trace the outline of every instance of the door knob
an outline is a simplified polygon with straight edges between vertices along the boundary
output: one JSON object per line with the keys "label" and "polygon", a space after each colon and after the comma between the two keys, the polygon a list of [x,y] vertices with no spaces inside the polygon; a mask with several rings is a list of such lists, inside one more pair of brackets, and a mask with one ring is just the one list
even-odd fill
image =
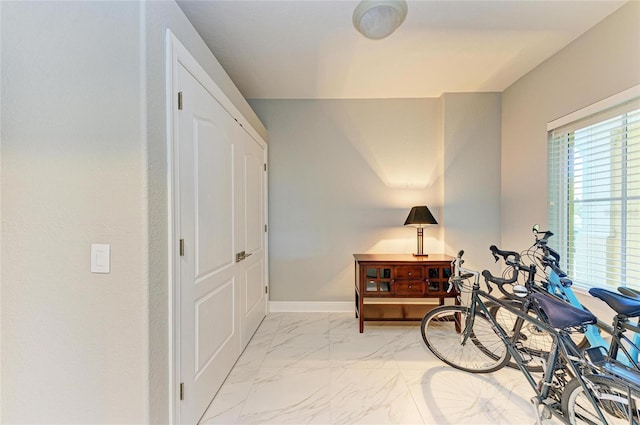
{"label": "door knob", "polygon": [[242,251],[236,254],[236,263],[237,263],[243,260],[252,255],[251,253],[247,253],[244,251]]}

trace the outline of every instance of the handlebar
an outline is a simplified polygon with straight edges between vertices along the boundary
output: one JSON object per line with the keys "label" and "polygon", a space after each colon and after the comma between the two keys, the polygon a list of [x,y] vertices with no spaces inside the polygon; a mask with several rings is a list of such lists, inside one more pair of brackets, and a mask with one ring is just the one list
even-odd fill
{"label": "handlebar", "polygon": [[[536,229],[538,229],[538,225],[534,225],[534,227],[533,231],[536,238],[536,244],[542,245],[546,245],[548,241],[549,237],[553,236],[553,233],[550,231],[541,231]],[[542,238],[537,237],[539,234],[543,234]]]}
{"label": "handlebar", "polygon": [[[550,231],[536,231],[537,225],[533,227],[536,240],[534,246],[535,246],[542,250],[543,256],[540,260],[544,267],[548,267],[556,274],[560,277],[566,277],[566,273],[560,268],[560,254],[552,248],[547,245],[549,237],[555,235]],[[542,238],[538,238],[540,234],[543,234]]]}
{"label": "handlebar", "polygon": [[500,286],[507,284],[511,284],[517,281],[519,273],[518,273],[517,269],[513,268],[514,272],[512,273],[512,277],[507,279],[493,276],[489,270],[483,270],[482,275],[487,281],[494,283]]}
{"label": "handlebar", "polygon": [[489,282],[495,284],[503,295],[511,299],[518,299],[522,298],[505,289],[503,285],[509,285],[517,283],[520,271],[527,272],[530,280],[532,276],[535,276],[536,266],[533,264],[529,266],[524,265],[521,261],[520,254],[514,251],[508,251],[500,249],[494,245],[491,245],[490,250],[496,262],[502,257],[507,265],[511,267],[512,271],[512,275],[507,278],[493,276],[489,270],[485,270],[480,272],[460,267],[465,261],[461,259],[465,251],[459,250],[457,257],[451,262],[456,274],[450,280],[450,286],[448,290],[449,292],[454,284],[459,291],[462,280],[475,277],[474,286],[479,285],[479,277],[481,273],[484,278],[489,294],[493,289]]}
{"label": "handlebar", "polygon": [[550,260],[558,264],[560,260],[560,255],[558,252],[547,246],[544,246],[544,252],[546,256],[550,257]]}
{"label": "handlebar", "polygon": [[558,266],[558,262],[554,260],[547,257],[542,260],[543,267],[544,266],[548,267],[553,270],[553,272],[560,277],[566,277],[566,273]]}
{"label": "handlebar", "polygon": [[452,276],[449,280],[449,286],[446,292],[450,292],[455,284],[457,290],[459,294],[461,290],[462,281],[475,276],[474,283],[475,285],[478,282],[480,273],[476,271],[462,267],[463,262],[465,261],[461,258],[464,254],[464,250],[460,250],[457,255],[457,256],[452,262],[452,266],[455,271],[455,275]]}
{"label": "handlebar", "polygon": [[[515,265],[520,263],[520,253],[513,251],[505,251],[501,250],[494,245],[491,245],[489,248],[496,262],[499,260],[498,256],[502,256],[505,262],[509,265]],[[509,257],[513,257],[512,259]]]}
{"label": "handlebar", "polygon": [[500,255],[502,256],[506,264],[512,268],[512,274],[510,278],[505,278],[493,276],[489,270],[485,270],[481,273],[486,282],[495,283],[502,294],[511,299],[520,299],[520,297],[509,291],[504,288],[504,285],[510,285],[516,283],[518,279],[520,270],[529,274],[529,281],[534,275],[535,277],[536,268],[534,264],[528,266],[522,263],[519,252],[501,250],[494,245],[489,248],[495,260],[498,261]]}

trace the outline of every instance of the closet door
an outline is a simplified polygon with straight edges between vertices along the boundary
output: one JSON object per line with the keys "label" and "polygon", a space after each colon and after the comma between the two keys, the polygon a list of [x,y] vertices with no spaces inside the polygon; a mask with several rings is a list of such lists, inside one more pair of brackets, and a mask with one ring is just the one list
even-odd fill
{"label": "closet door", "polygon": [[179,182],[176,196],[179,200],[179,237],[183,241],[179,263],[180,289],[180,377],[183,388],[183,398],[180,402],[180,419],[182,423],[197,423],[241,353],[239,294],[244,274],[237,265],[235,254],[244,237],[236,234],[234,223],[242,218],[244,195],[237,193],[235,181],[237,168],[242,162],[243,141],[237,138],[238,125],[191,73],[179,64],[178,71],[178,90],[183,94],[182,110],[178,111],[178,169]]}
{"label": "closet door", "polygon": [[238,139],[242,141],[242,151],[241,172],[237,182],[238,186],[242,186],[243,208],[240,214],[239,224],[242,228],[238,232],[243,238],[241,250],[245,252],[243,261],[237,264],[242,267],[241,289],[240,293],[241,335],[243,348],[247,344],[266,314],[266,271],[265,224],[266,199],[265,195],[266,185],[266,162],[265,147],[256,141],[240,127]]}
{"label": "closet door", "polygon": [[266,144],[248,123],[206,72],[171,33],[167,32],[167,53],[172,63],[168,78],[170,96],[172,156],[169,171],[174,178],[171,190],[173,219],[170,231],[176,250],[171,252],[174,282],[172,295],[173,327],[172,340],[175,387],[172,398],[176,421],[192,424],[198,422],[266,313],[267,250],[266,237]]}

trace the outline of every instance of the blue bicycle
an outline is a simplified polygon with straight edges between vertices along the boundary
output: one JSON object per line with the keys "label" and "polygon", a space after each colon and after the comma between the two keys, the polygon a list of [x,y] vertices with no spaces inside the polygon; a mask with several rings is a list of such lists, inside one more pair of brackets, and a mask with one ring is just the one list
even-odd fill
{"label": "blue bicycle", "polygon": [[[549,231],[540,231],[539,226],[535,224],[533,231],[535,238],[534,244],[528,249],[520,254],[522,258],[528,258],[532,264],[537,264],[536,270],[542,273],[533,286],[530,277],[527,286],[532,290],[546,292],[580,309],[588,310],[580,302],[578,298],[571,288],[573,282],[560,267],[560,256],[558,252],[548,246],[548,240],[554,234]],[[611,326],[599,320],[596,324],[586,326],[583,332],[574,332],[571,337],[579,348],[584,349],[591,347],[602,347],[609,351],[610,343],[602,335],[602,330],[606,335],[611,335],[613,331]],[[530,326],[522,331],[520,345],[524,353],[528,351],[538,357],[551,350],[552,337],[541,329]],[[618,360],[629,367],[638,363],[640,335],[634,333],[633,340],[629,345],[630,356],[625,357],[618,353]],[[505,310],[497,306],[490,311],[506,329],[515,329],[517,325],[515,317]],[[542,364],[531,364],[530,370],[542,370]],[[505,294],[508,298],[515,299],[516,297]],[[511,301],[517,304],[519,301]],[[508,269],[505,273],[509,273]]]}
{"label": "blue bicycle", "polygon": [[[548,239],[554,234],[549,231],[540,231],[538,225],[534,225],[532,230],[535,236],[535,243],[523,254],[540,265],[539,270],[543,270],[544,276],[541,282],[542,286],[551,294],[561,299],[578,308],[586,309],[581,303],[571,287],[573,282],[560,267],[560,256],[558,252],[548,246]],[[595,347],[600,346],[607,347],[608,343],[601,335],[600,329],[607,329],[610,327],[601,321],[596,325],[589,325],[578,343],[579,348]]]}

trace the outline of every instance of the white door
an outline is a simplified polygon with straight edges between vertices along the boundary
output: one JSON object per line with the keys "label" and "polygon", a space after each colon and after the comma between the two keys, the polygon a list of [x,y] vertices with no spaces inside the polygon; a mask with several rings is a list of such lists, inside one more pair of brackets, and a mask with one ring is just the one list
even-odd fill
{"label": "white door", "polygon": [[184,242],[184,249],[180,259],[180,379],[184,386],[184,397],[180,404],[180,419],[182,423],[197,423],[240,354],[241,350],[239,296],[243,277],[236,266],[235,252],[237,243],[234,226],[238,204],[244,200],[234,193],[238,145],[237,124],[209,93],[180,63],[177,74],[177,90],[182,92],[183,102],[177,118],[178,147],[177,160],[179,216],[179,236]]}
{"label": "white door", "polygon": [[266,161],[264,148],[242,129],[240,129],[239,139],[243,141],[242,145],[243,149],[242,160],[240,165],[244,199],[239,222],[242,228],[239,232],[243,238],[241,249],[245,251],[245,259],[238,264],[242,270],[240,305],[242,334],[242,347],[246,346],[253,334],[260,324],[266,314],[266,284],[265,213],[266,207],[265,188],[265,165]]}

